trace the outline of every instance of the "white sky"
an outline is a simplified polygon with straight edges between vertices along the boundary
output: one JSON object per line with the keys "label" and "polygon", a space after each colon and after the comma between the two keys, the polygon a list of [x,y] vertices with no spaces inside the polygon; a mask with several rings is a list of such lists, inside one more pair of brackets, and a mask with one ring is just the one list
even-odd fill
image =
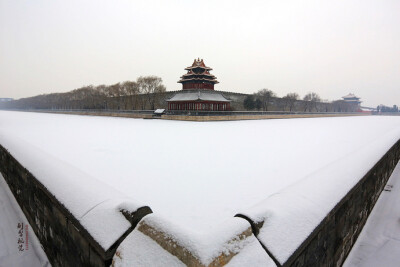
{"label": "white sky", "polygon": [[180,90],[179,77],[185,73],[184,68],[192,63],[194,58],[203,58],[208,66],[212,67],[220,83],[216,86],[216,90],[251,93],[263,88],[269,88],[281,96],[289,92],[297,92],[302,96],[310,91],[316,91],[323,99],[334,100],[351,92],[361,97],[367,106],[400,104],[400,0],[294,1],[134,1],[41,1],[0,0],[0,97],[20,98],[44,93],[69,91],[84,85],[111,84],[128,80],[134,80],[141,75],[156,75],[162,78],[168,90]]}

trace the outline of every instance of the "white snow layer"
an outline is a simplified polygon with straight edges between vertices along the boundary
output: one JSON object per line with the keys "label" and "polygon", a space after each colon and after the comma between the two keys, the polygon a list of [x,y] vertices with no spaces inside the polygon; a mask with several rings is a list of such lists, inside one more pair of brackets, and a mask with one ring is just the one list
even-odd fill
{"label": "white snow layer", "polygon": [[113,258],[114,267],[146,266],[160,267],[171,266],[178,267],[182,267],[186,266],[176,257],[169,253],[161,247],[154,240],[135,229],[132,233],[128,235],[126,239],[122,242]]}
{"label": "white snow layer", "polygon": [[369,267],[379,266],[392,267],[398,267],[400,262],[400,226],[399,222],[400,214],[400,163],[398,163],[389,180],[384,190],[380,196],[369,217],[361,233],[353,247],[343,266],[346,267],[354,267],[358,266]]}
{"label": "white snow layer", "polygon": [[[135,211],[142,206],[139,202],[130,198],[99,180],[82,171],[74,166],[55,157],[41,149],[16,136],[4,135],[0,134],[0,144],[6,147],[13,156],[38,179],[81,223],[106,251],[131,225],[122,214],[119,210],[123,207],[130,206],[129,212]],[[4,130],[2,126],[0,130]]]}
{"label": "white snow layer", "polygon": [[190,230],[190,226],[186,226],[184,230],[182,227],[172,223],[155,214],[147,215],[143,220],[143,222],[152,227],[164,233],[181,246],[187,249],[206,266],[210,264],[214,258],[218,257],[222,253],[229,254],[230,251],[237,253],[244,247],[247,240],[241,242],[237,240],[232,240],[235,242],[229,242],[235,237],[239,235],[248,229],[251,225],[245,220],[240,218],[232,217],[225,220],[223,225],[217,225],[215,226],[207,232],[194,232]]}
{"label": "white snow layer", "polygon": [[[277,257],[284,262],[290,252],[285,251],[294,249],[326,213],[373,165],[400,137],[400,117],[355,117],[213,122],[194,122],[134,119],[0,111],[0,143],[43,183],[78,218],[93,215],[91,224],[81,220],[91,234],[99,230],[95,220],[101,213],[92,208],[102,202],[111,204],[118,198],[130,198],[135,209],[143,203],[151,207],[155,214],[179,230],[182,236],[205,236],[209,238],[237,213],[252,214],[258,219],[269,218],[262,230]],[[105,224],[110,225],[107,218],[114,217],[113,227],[106,227],[94,236],[106,247],[121,233],[112,232],[128,227],[116,209],[112,208],[114,215],[101,217]],[[269,229],[285,229],[274,234]],[[251,209],[256,203],[262,203]],[[283,251],[276,251],[283,246]]]}
{"label": "white snow layer", "polygon": [[236,267],[251,266],[256,267],[260,266],[265,267],[274,267],[277,265],[273,261],[268,255],[262,247],[254,235],[248,238],[248,243],[242,248],[240,252],[231,259],[226,266],[229,267]]}
{"label": "white snow layer", "polygon": [[[210,263],[221,254],[229,255],[231,253],[237,253],[228,264],[227,266],[259,266],[272,267],[276,266],[272,260],[264,250],[253,234],[245,239],[234,238],[249,228],[250,224],[246,221],[240,218],[231,218],[226,221],[224,226],[207,233],[197,233],[197,235],[187,235],[189,231],[179,228],[155,214],[152,214],[145,217],[140,224],[145,224],[164,233],[179,246],[184,247],[189,252],[205,266],[209,266]],[[171,254],[167,253],[160,245],[151,238],[141,232],[136,228],[121,244],[118,248],[117,252],[113,259],[115,266],[185,266],[180,260]]]}

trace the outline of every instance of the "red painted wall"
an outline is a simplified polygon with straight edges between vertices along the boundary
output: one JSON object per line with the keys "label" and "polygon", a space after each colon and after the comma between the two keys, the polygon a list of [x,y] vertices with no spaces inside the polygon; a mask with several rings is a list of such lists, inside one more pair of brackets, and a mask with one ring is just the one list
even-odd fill
{"label": "red painted wall", "polygon": [[230,103],[228,102],[218,102],[202,101],[200,102],[169,102],[168,105],[168,110],[192,110],[217,111],[229,111],[230,109]]}
{"label": "red painted wall", "polygon": [[204,83],[196,83],[190,82],[192,83],[183,83],[183,88],[184,90],[193,89],[207,89],[214,90],[214,84]]}

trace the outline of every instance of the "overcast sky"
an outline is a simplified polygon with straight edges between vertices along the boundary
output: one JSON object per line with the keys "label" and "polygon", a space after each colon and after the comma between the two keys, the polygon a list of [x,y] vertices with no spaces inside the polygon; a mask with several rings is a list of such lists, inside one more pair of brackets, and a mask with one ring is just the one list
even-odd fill
{"label": "overcast sky", "polygon": [[185,73],[184,68],[192,64],[194,58],[203,58],[206,64],[214,69],[212,73],[219,79],[216,90],[251,93],[263,88],[269,88],[281,96],[296,91],[301,97],[311,91],[318,93],[323,99],[335,100],[351,92],[361,97],[366,106],[400,104],[400,0],[288,1],[206,1],[81,1],[40,1],[0,0],[0,97],[18,98],[53,92],[66,92],[85,85],[111,84],[128,80],[133,80],[142,75],[155,75],[161,77],[168,90],[180,90],[179,77]]}

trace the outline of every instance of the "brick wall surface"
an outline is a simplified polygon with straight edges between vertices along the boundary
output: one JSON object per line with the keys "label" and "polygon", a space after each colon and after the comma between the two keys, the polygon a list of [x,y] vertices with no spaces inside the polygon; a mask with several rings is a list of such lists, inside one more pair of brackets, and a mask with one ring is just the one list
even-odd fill
{"label": "brick wall surface", "polygon": [[341,266],[349,253],[367,220],[375,204],[395,167],[400,159],[400,139],[382,158],[363,178],[336,206],[297,250],[288,260],[283,266]]}

